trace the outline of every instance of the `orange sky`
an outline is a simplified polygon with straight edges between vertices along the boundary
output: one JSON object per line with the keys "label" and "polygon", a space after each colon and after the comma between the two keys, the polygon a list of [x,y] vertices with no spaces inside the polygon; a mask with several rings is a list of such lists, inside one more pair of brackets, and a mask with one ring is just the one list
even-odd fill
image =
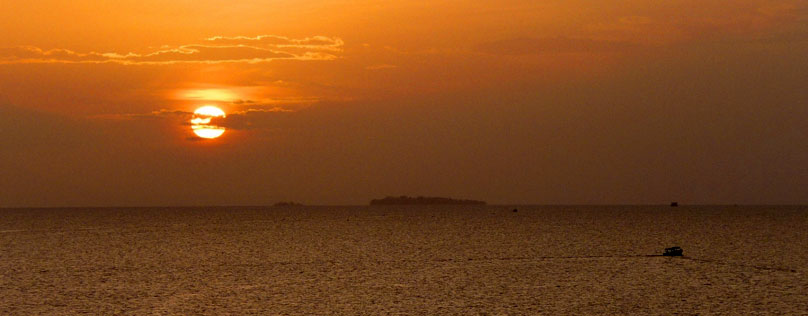
{"label": "orange sky", "polygon": [[[284,199],[314,204],[365,204],[369,199],[389,195],[438,195],[482,199],[495,203],[663,203],[673,199],[686,203],[808,203],[808,88],[808,1],[785,0],[693,1],[447,1],[190,1],[6,1],[0,2],[0,206],[225,205],[270,204]],[[223,137],[207,141],[195,137],[187,123],[193,110],[208,103],[219,106],[229,114],[218,123],[228,128]]]}

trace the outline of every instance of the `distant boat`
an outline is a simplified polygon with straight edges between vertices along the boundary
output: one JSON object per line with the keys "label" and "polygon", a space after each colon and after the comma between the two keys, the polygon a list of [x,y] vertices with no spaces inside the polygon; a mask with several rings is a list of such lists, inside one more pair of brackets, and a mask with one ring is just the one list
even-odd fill
{"label": "distant boat", "polygon": [[679,206],[678,202],[671,202],[670,205],[672,207],[677,207]]}
{"label": "distant boat", "polygon": [[683,249],[677,246],[674,247],[666,248],[664,252],[663,251],[663,256],[682,256],[683,254]]}

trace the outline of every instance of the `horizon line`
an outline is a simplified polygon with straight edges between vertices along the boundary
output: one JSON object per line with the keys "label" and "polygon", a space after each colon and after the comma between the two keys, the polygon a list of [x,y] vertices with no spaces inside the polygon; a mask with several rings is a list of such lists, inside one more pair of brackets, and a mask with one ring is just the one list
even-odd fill
{"label": "horizon line", "polygon": [[[569,207],[574,206],[597,207],[603,207],[626,206],[632,207],[645,206],[661,206],[671,208],[673,207],[668,203],[660,204],[577,204],[539,204],[525,203],[503,204],[498,203],[496,204],[472,205],[464,204],[420,204],[382,205],[360,204],[305,204],[288,206],[282,205],[278,206],[270,204],[264,205],[176,205],[110,206],[0,206],[0,210],[19,209],[109,209],[113,208],[126,209],[167,208],[291,208],[314,207],[374,207],[378,208],[385,207],[411,207],[434,206],[449,206],[456,207],[460,206],[481,207],[496,207],[500,206],[505,207],[519,206],[530,207]],[[702,207],[706,206],[753,207],[803,207],[808,206],[808,204],[743,204],[707,203],[685,204],[679,203],[678,207]]]}

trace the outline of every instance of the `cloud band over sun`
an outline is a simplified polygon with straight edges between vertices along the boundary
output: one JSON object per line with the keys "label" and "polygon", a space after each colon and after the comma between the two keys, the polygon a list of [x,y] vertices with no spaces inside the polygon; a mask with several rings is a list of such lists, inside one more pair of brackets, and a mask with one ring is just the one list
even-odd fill
{"label": "cloud band over sun", "polygon": [[[244,130],[268,128],[276,127],[278,122],[291,114],[299,112],[281,107],[270,107],[268,108],[251,108],[244,110],[231,112],[222,117],[212,117],[208,124],[236,130]],[[179,110],[174,110],[162,109],[148,113],[105,116],[99,116],[99,118],[114,119],[139,120],[150,120],[154,119],[163,120],[174,120],[183,125],[191,125],[191,120],[194,115],[194,112]]]}
{"label": "cloud band over sun", "polygon": [[203,43],[183,45],[175,47],[165,47],[148,53],[129,53],[125,54],[92,52],[84,53],[58,48],[48,50],[33,46],[23,46],[0,48],[0,64],[51,63],[116,63],[130,65],[134,65],[190,63],[254,63],[267,62],[275,60],[333,60],[339,58],[338,54],[343,51],[344,41],[338,37],[316,36],[298,39],[272,35],[262,35],[254,37],[237,36],[233,37],[218,36],[205,39]]}

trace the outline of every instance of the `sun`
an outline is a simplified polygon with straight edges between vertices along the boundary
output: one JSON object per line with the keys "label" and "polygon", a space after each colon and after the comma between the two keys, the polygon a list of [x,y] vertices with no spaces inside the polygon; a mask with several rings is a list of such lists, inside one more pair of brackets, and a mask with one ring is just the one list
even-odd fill
{"label": "sun", "polygon": [[225,112],[217,107],[208,105],[199,108],[195,110],[191,120],[191,126],[194,133],[199,137],[209,139],[213,139],[221,136],[225,132],[225,128],[211,123],[214,118],[222,118],[226,117]]}

